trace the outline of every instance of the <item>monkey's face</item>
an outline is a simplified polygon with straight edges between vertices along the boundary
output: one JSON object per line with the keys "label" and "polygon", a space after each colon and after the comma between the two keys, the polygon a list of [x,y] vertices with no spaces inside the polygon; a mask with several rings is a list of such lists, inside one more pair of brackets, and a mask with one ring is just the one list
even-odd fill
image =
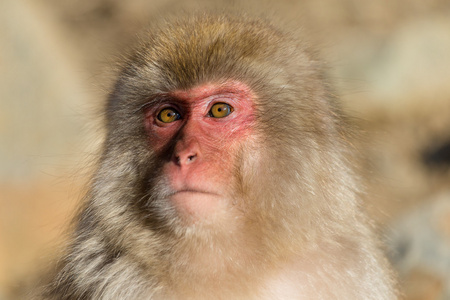
{"label": "monkey's face", "polygon": [[248,87],[235,81],[220,85],[216,84],[204,84],[188,90],[180,90],[172,92],[147,107],[145,111],[145,126],[151,150],[163,160],[161,176],[166,185],[166,200],[168,205],[176,210],[179,215],[186,219],[197,221],[205,220],[221,214],[232,204],[239,175],[240,153],[245,144],[251,143],[251,139],[254,134],[254,96]]}
{"label": "monkey's face", "polygon": [[[195,22],[157,31],[147,38],[149,42],[143,43],[125,64],[107,104],[108,137],[103,171],[110,177],[117,177],[118,185],[123,187],[118,201],[123,205],[129,204],[136,210],[139,217],[154,229],[164,228],[171,232],[185,229],[192,224],[207,223],[220,230],[224,224],[243,224],[253,227],[257,231],[265,224],[273,227],[278,226],[279,220],[299,207],[298,195],[311,195],[312,178],[319,168],[314,168],[311,157],[316,148],[315,131],[321,128],[322,111],[315,93],[315,67],[302,54],[294,60],[290,56],[297,53],[296,46],[279,46],[283,39],[279,32],[253,24],[245,27],[238,21],[206,19],[200,20],[202,26]],[[312,174],[305,178],[301,174]],[[311,173],[303,166],[310,167]]]}

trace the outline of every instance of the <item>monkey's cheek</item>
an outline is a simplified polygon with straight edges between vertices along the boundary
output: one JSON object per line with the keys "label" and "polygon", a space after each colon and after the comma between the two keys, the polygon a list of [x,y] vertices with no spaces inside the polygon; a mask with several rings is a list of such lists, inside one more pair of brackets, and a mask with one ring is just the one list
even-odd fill
{"label": "monkey's cheek", "polygon": [[225,211],[226,207],[225,198],[215,194],[209,193],[190,191],[182,191],[176,193],[170,197],[171,204],[175,207],[179,214],[190,219],[195,220],[207,220],[213,218],[219,214]]}

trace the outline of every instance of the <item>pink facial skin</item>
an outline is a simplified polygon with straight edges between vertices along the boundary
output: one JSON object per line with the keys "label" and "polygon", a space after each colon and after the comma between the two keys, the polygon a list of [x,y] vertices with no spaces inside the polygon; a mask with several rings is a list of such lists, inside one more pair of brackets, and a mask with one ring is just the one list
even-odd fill
{"label": "pink facial skin", "polygon": [[[198,86],[188,90],[178,90],[167,95],[166,100],[146,110],[145,126],[150,142],[150,146],[154,152],[167,151],[169,145],[174,145],[171,158],[163,167],[163,173],[174,193],[170,199],[172,203],[181,214],[192,216],[196,219],[203,219],[224,208],[230,195],[228,191],[233,178],[233,170],[239,147],[248,139],[253,132],[254,122],[254,96],[246,85],[239,82],[229,82],[221,85],[210,83]],[[211,107],[217,103],[226,103],[232,107],[232,113],[222,118],[216,118],[210,115]],[[180,118],[170,123],[161,122],[157,117],[160,111],[166,108],[171,108],[179,112]]]}

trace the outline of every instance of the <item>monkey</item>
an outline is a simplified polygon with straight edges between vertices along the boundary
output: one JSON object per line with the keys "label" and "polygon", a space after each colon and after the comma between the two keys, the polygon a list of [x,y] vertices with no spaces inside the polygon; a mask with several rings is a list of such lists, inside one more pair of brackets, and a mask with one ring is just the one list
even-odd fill
{"label": "monkey", "polygon": [[360,181],[352,164],[353,149],[348,140],[349,131],[345,117],[324,75],[323,65],[310,48],[293,34],[282,30],[266,20],[235,15],[200,13],[166,21],[141,37],[139,43],[123,62],[105,105],[106,137],[85,203],[77,218],[73,238],[55,276],[42,293],[42,299],[373,299],[397,299],[395,280],[372,232],[370,222],[361,209]]}

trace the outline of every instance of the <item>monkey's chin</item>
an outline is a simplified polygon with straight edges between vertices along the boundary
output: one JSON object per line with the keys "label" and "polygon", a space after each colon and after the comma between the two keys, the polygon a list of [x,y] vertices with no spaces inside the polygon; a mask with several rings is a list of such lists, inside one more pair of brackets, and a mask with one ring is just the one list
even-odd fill
{"label": "monkey's chin", "polygon": [[197,221],[206,220],[210,219],[224,211],[225,207],[224,198],[217,194],[207,192],[191,190],[182,190],[178,191],[170,196],[170,200],[179,213],[183,216],[193,221]]}

